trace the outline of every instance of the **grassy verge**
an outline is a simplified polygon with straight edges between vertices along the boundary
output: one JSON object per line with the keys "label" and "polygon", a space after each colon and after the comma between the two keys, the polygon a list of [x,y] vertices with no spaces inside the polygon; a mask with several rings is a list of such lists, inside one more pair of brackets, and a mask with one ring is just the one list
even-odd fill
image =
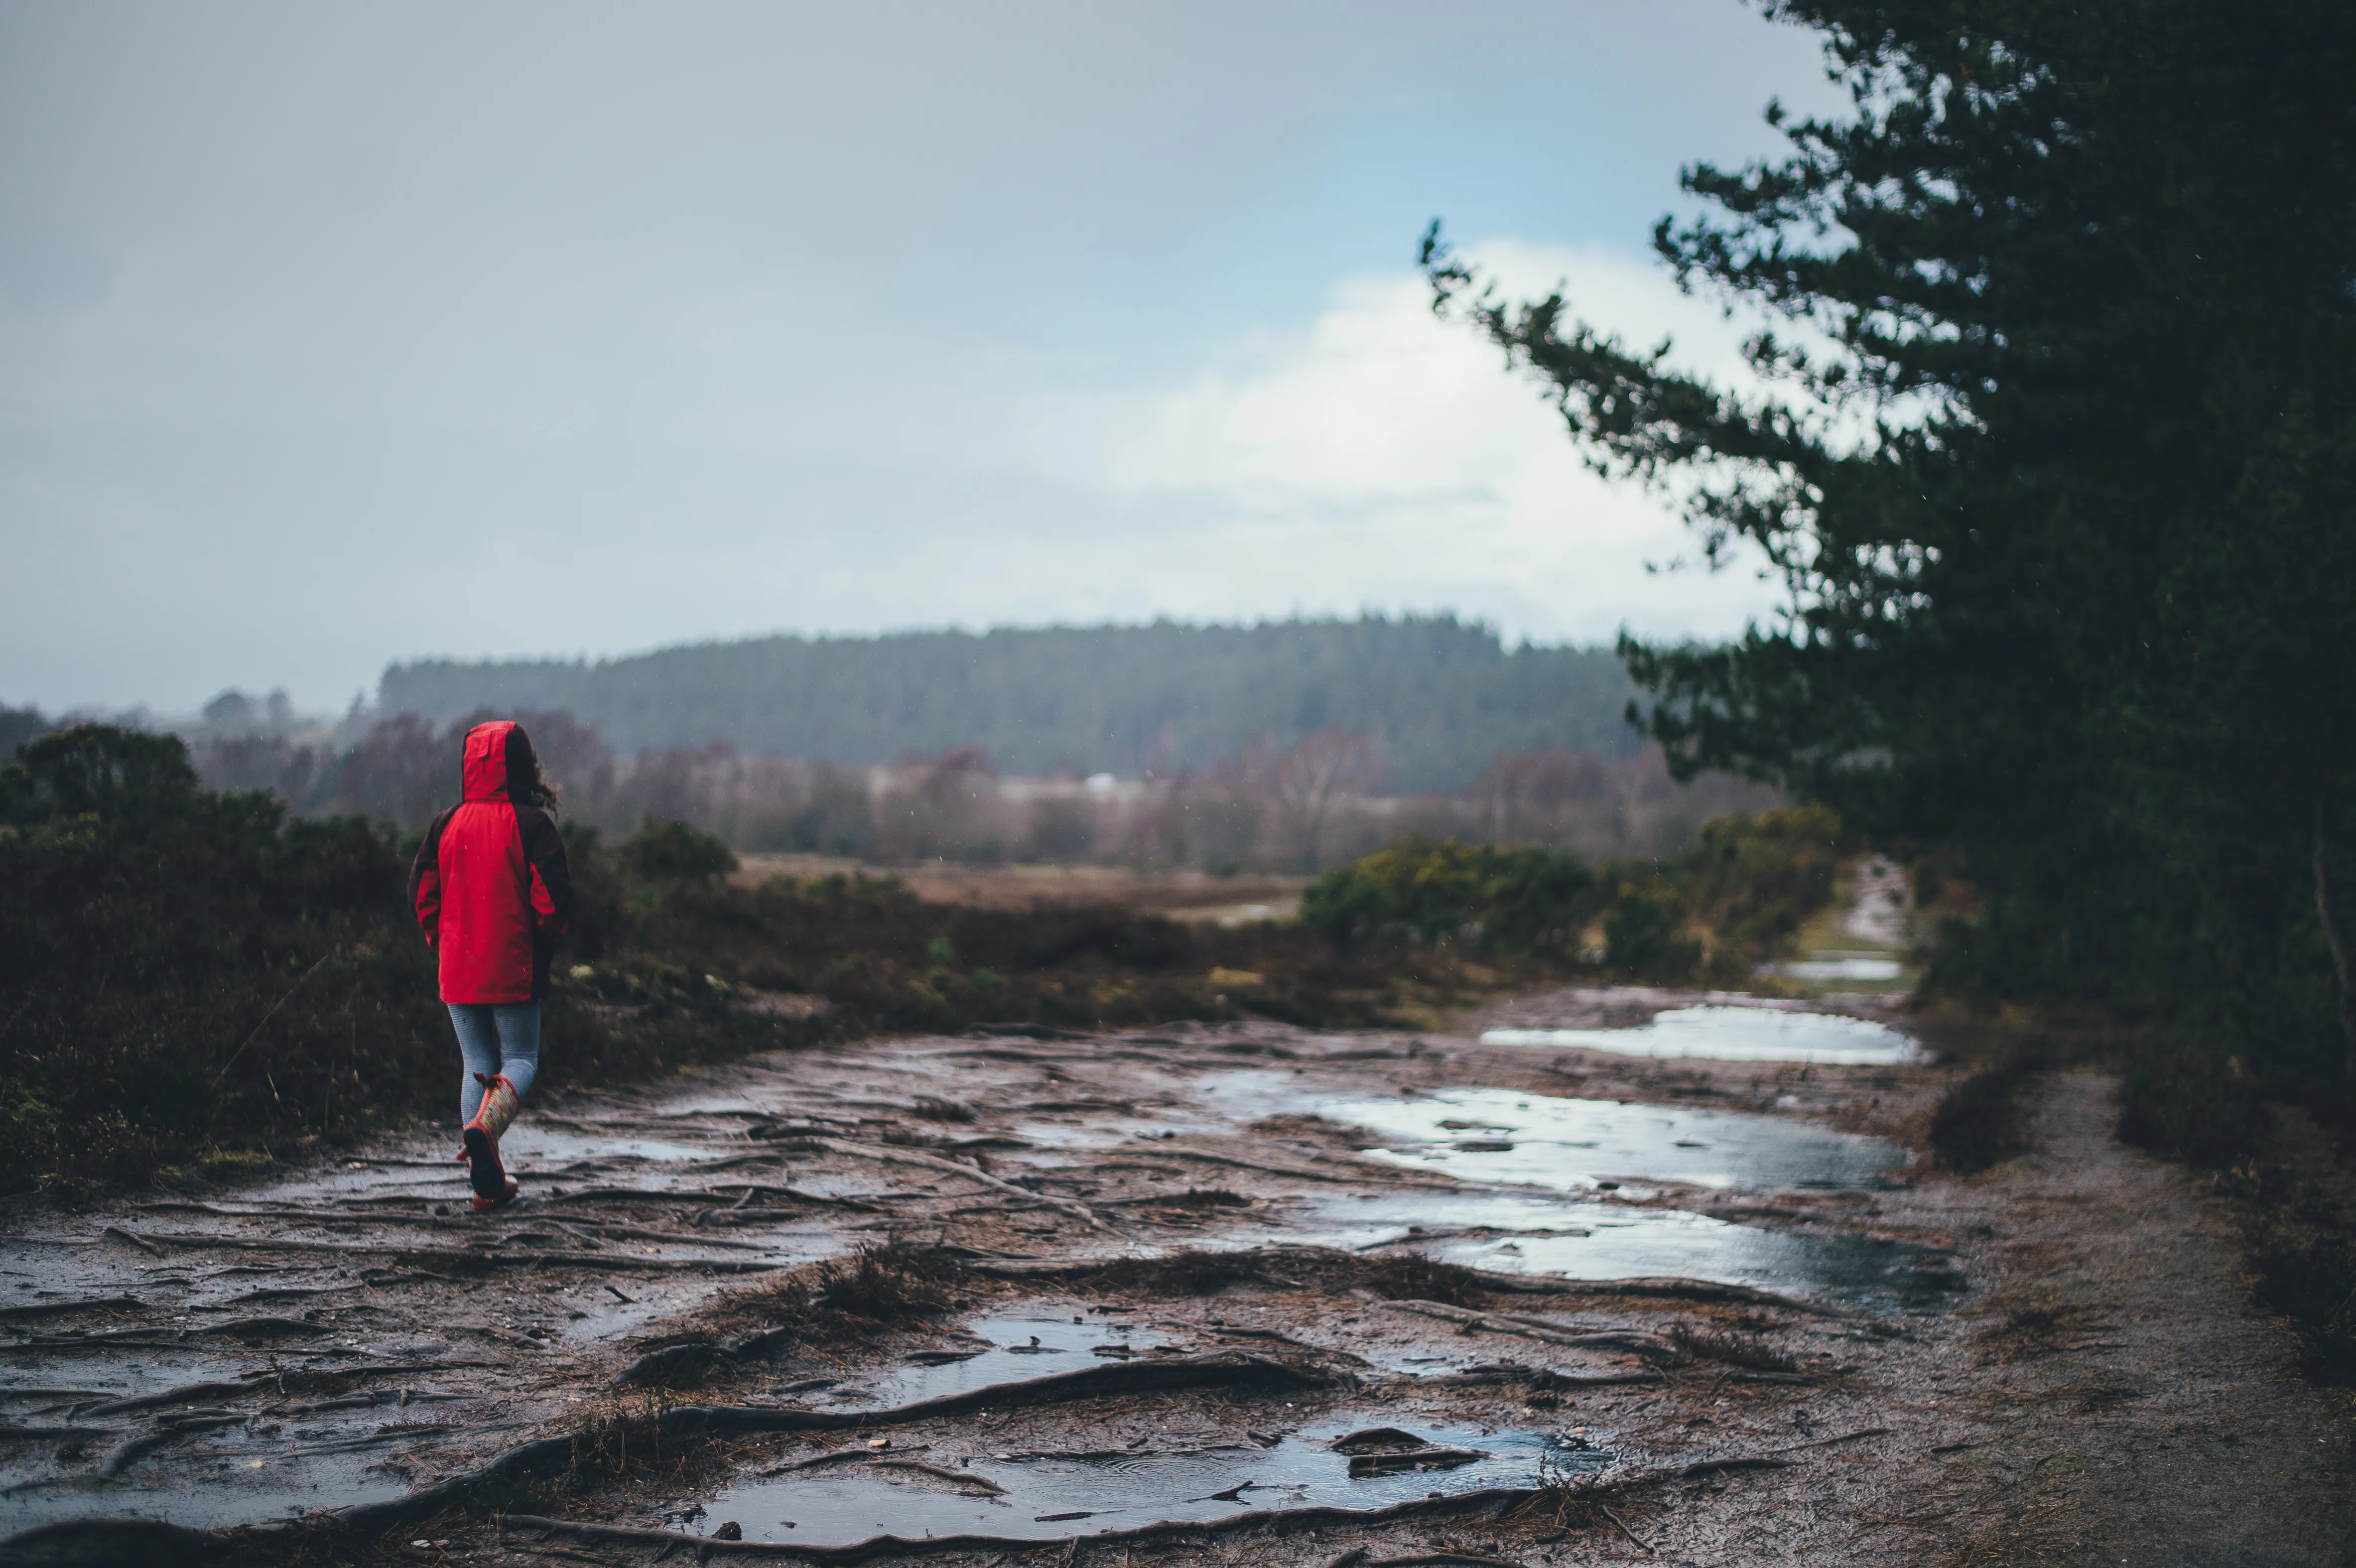
{"label": "grassy verge", "polygon": [[1943,993],[1922,1001],[1920,1026],[1972,1069],[1947,1092],[1934,1112],[1927,1138],[1941,1165],[1966,1176],[1998,1163],[2025,1148],[2025,1104],[2040,1073],[2072,1067],[2118,1073],[2123,1083],[2118,1133],[2123,1142],[2207,1175],[2218,1194],[2233,1204],[2243,1223],[2244,1255],[2258,1305],[2283,1316],[2299,1337],[2306,1375],[2327,1385],[2356,1386],[2356,1095],[2346,1083],[2283,1076],[2266,1080],[2190,1046],[2164,1042],[2166,1021],[2088,1004],[2005,1004]]}
{"label": "grassy verge", "polygon": [[2276,1087],[2271,1093],[2230,1065],[2181,1055],[2163,1058],[2128,1071],[2120,1133],[2128,1142],[2211,1173],[2220,1193],[2237,1204],[2245,1220],[2248,1259],[2259,1304],[2286,1316],[2300,1337],[2305,1371],[2319,1383],[2356,1386],[2356,1099],[2345,1085]]}
{"label": "grassy verge", "polygon": [[2356,1095],[2346,1083],[2284,1076],[2265,1079],[2188,1045],[2165,1042],[2166,1021],[2088,1004],[2005,1004],[1949,995],[1927,998],[1918,1016],[1928,1033],[1970,1068],[1934,1111],[1928,1139],[1941,1165],[1963,1175],[1985,1169],[2024,1149],[2026,1102],[2040,1073],[2073,1067],[2118,1073],[2122,1086],[2118,1135],[2124,1143],[2203,1174],[2238,1213],[2254,1300],[2282,1316],[2299,1337],[2304,1372],[2324,1385],[2356,1386]]}
{"label": "grassy verge", "polygon": [[1970,1058],[1974,1070],[1946,1091],[1933,1114],[1926,1136],[1933,1155],[1941,1166],[1958,1175],[1977,1175],[2025,1151],[2029,1146],[2027,1129],[2029,1093],[2040,1077],[2070,1056],[2086,1057],[2096,1046],[2085,1037],[2060,1046],[2050,1033],[1999,1026],[1982,1031]]}

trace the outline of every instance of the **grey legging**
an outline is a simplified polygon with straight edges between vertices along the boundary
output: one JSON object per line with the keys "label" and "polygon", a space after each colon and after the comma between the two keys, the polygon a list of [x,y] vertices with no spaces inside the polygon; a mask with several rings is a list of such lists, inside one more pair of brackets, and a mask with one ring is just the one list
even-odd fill
{"label": "grey legging", "polygon": [[520,1097],[528,1094],[537,1072],[541,1012],[537,1001],[505,1004],[447,1004],[462,1052],[463,1066],[460,1100],[460,1125],[472,1121],[486,1091],[474,1075],[504,1075]]}

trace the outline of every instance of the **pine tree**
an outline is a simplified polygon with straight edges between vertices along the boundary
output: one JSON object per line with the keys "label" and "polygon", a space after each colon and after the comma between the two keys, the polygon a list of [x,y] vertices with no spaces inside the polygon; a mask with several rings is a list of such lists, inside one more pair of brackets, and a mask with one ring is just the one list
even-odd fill
{"label": "pine tree", "polygon": [[1767,392],[1738,396],[1581,322],[1563,297],[1509,304],[1429,234],[1424,258],[1440,311],[1467,317],[1541,381],[1600,468],[1677,489],[1713,560],[1740,540],[1762,548],[1789,591],[1789,613],[1727,647],[1622,646],[1633,672],[1661,699],[1648,722],[1684,770],[1726,766],[1788,782],[1881,837],[1956,844],[1992,897],[1987,919],[1947,955],[1950,972],[2013,991],[2078,989],[2170,1005],[2223,1047],[2312,1064],[2356,1052],[2345,974],[2356,787],[2356,9],[2336,0],[2123,0],[2095,7],[2003,0],[1839,5],[1776,2],[1770,14],[1819,30],[1850,109],[1831,120],[1770,118],[1789,139],[1790,156],[1740,169],[1692,166],[1683,181],[1707,215],[1658,226],[1654,242],[1687,287],[1752,302],[1792,325],[1749,347]]}

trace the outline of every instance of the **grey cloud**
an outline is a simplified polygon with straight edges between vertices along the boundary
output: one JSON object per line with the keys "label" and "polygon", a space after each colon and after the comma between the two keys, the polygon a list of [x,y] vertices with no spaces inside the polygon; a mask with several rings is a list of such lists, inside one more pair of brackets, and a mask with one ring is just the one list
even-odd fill
{"label": "grey cloud", "polygon": [[[1172,376],[1256,327],[1290,327],[1337,268],[1398,264],[1430,203],[1390,177],[1362,127],[1378,122],[1475,181],[1505,148],[1540,169],[1672,124],[1699,150],[1761,145],[1755,107],[1771,91],[1807,91],[1813,51],[1727,1],[1500,5],[1445,16],[1408,4],[1166,5],[101,4],[0,7],[0,699],[192,705],[230,683],[335,705],[390,659],[430,651],[602,650],[734,631],[1151,614],[1136,571],[1160,555],[1184,565],[1187,602],[1218,614],[1215,561],[1238,522],[1211,497],[1125,501],[1034,476],[997,452],[1006,400]],[[1505,195],[1543,237],[1588,233],[1537,186]],[[1248,614],[1327,589],[1237,578],[1225,602]],[[1333,171],[1363,156],[1373,197],[1323,207]]]}

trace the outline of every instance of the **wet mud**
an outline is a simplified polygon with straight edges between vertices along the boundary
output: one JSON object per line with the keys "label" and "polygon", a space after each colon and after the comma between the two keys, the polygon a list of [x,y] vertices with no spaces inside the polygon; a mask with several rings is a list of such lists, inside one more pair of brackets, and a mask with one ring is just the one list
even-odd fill
{"label": "wet mud", "polygon": [[[1624,989],[1518,998],[1449,1034],[1321,1034],[1260,1023],[1081,1036],[1019,1029],[781,1054],[640,1090],[535,1105],[508,1143],[525,1197],[493,1216],[471,1215],[446,1131],[387,1141],[328,1167],[196,1197],[9,1214],[0,1278],[0,1560],[37,1561],[125,1544],[357,1561],[652,1562],[678,1551],[809,1561],[1334,1561],[2067,1562],[2154,1532],[2084,1477],[2185,1435],[2207,1378],[2269,1390],[2233,1444],[2197,1445],[2201,1466],[2273,1500],[2273,1528],[2217,1501],[2202,1526],[2262,1562],[2340,1561],[2345,1506],[2297,1498],[2345,1469],[2344,1438],[2322,1396],[2280,1380],[2289,1347],[2235,1292],[2227,1239],[2187,1179],[2112,1144],[2094,1079],[2062,1084],[2035,1154],[1968,1182],[1929,1172],[1915,1150],[1949,1070],[1870,999],[1789,1004]],[[1770,1041],[1799,1016],[1898,1040],[1884,1060],[1775,1059],[1714,1018],[1730,1060],[1639,1049],[1661,1013],[1747,1009]],[[1483,1041],[1497,1030],[1626,1033],[1601,1047]],[[2199,1529],[2180,1522],[2139,1561],[2195,1561]],[[2137,1227],[2175,1236],[2136,1278]],[[2139,1368],[2164,1364],[2182,1383],[2158,1401]]]}

